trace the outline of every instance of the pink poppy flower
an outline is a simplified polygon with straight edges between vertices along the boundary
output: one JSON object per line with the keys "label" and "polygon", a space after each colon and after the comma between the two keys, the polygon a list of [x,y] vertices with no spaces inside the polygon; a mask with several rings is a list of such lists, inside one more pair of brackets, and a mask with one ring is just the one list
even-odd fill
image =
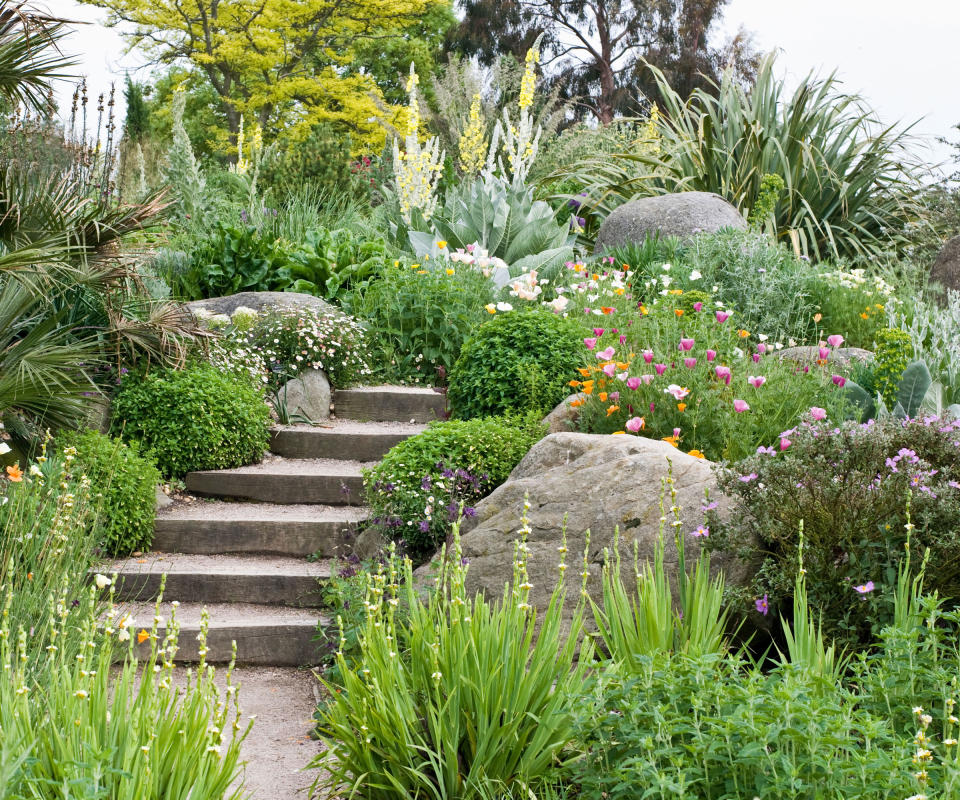
{"label": "pink poppy flower", "polygon": [[664,389],[664,393],[671,394],[675,400],[680,401],[689,394],[689,390],[676,384],[672,384],[666,389]]}
{"label": "pink poppy flower", "polygon": [[626,380],[626,384],[629,389],[634,390],[638,389],[640,385],[640,379],[636,377],[628,377]]}
{"label": "pink poppy flower", "polygon": [[780,448],[781,452],[786,450],[792,445],[792,441],[786,438],[781,438],[780,443]]}
{"label": "pink poppy flower", "polygon": [[730,368],[726,366],[721,365],[716,367],[715,368],[715,373],[718,379],[723,380],[729,386],[732,376],[732,372]]}
{"label": "pink poppy flower", "polygon": [[684,359],[685,366],[689,369],[693,369],[697,363],[697,358],[688,357]]}
{"label": "pink poppy flower", "polygon": [[597,338],[587,337],[583,339],[585,345],[588,350],[593,350],[596,346],[597,342]]}
{"label": "pink poppy flower", "polygon": [[635,433],[644,428],[645,423],[643,418],[634,416],[625,423],[625,429]]}
{"label": "pink poppy flower", "polygon": [[695,340],[691,338],[682,338],[678,349],[682,351],[691,351],[695,344]]}
{"label": "pink poppy flower", "polygon": [[824,347],[820,347],[818,350],[818,358],[821,360],[826,360],[829,358],[830,352],[828,348]]}
{"label": "pink poppy flower", "polygon": [[703,306],[703,302],[697,302],[693,304],[693,311],[698,312],[702,311]]}
{"label": "pink poppy flower", "polygon": [[655,376],[651,374],[645,374],[641,376],[641,379],[645,385],[650,385],[654,379]]}
{"label": "pink poppy flower", "polygon": [[760,388],[766,381],[766,376],[748,376],[748,383],[752,385],[755,388]]}
{"label": "pink poppy flower", "polygon": [[627,339],[626,335],[622,334],[618,337],[619,344],[622,345],[626,343],[626,339]]}
{"label": "pink poppy flower", "polygon": [[603,366],[602,371],[609,377],[613,377],[616,373],[616,363],[610,363]]}
{"label": "pink poppy flower", "polygon": [[662,376],[667,369],[667,365],[659,363],[654,365],[655,371],[658,376]]}
{"label": "pink poppy flower", "polygon": [[612,345],[603,350],[599,351],[595,354],[597,359],[606,361],[607,360],[611,360],[614,356],[616,352]]}
{"label": "pink poppy flower", "polygon": [[712,362],[717,357],[717,352],[711,349],[707,349],[706,353],[706,357],[708,362]]}
{"label": "pink poppy flower", "polygon": [[717,322],[722,324],[731,316],[731,312],[725,311],[716,311],[716,318]]}
{"label": "pink poppy flower", "polygon": [[653,351],[648,349],[643,351],[641,355],[642,355],[644,362],[648,364],[652,363],[654,356]]}
{"label": "pink poppy flower", "polygon": [[846,377],[838,375],[832,375],[832,382],[837,386],[842,388],[846,382]]}
{"label": "pink poppy flower", "polygon": [[810,413],[811,417],[816,421],[821,421],[827,417],[827,413],[825,409],[818,407],[810,407]]}
{"label": "pink poppy flower", "polygon": [[827,341],[828,345],[834,348],[838,347],[842,344],[844,340],[843,335],[836,334],[828,336]]}
{"label": "pink poppy flower", "polygon": [[735,412],[740,413],[744,412],[750,409],[750,407],[747,402],[741,399],[734,399],[733,404]]}
{"label": "pink poppy flower", "polygon": [[761,358],[760,354],[756,353],[752,354],[752,359],[754,363],[759,363],[759,362]]}
{"label": "pink poppy flower", "polygon": [[593,332],[596,337],[601,337],[603,334],[605,329],[603,328],[593,328]]}
{"label": "pink poppy flower", "polygon": [[757,346],[757,352],[761,354],[765,354],[767,349],[767,345],[761,342]]}

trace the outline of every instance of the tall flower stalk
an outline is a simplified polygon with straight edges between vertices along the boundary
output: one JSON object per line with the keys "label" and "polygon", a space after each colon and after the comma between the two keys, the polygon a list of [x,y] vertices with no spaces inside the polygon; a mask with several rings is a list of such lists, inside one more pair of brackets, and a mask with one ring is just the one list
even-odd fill
{"label": "tall flower stalk", "polygon": [[408,105],[407,125],[404,140],[404,150],[400,149],[397,139],[393,141],[393,157],[396,188],[402,218],[407,225],[412,225],[412,212],[417,209],[424,220],[429,220],[436,209],[437,203],[435,192],[440,175],[445,152],[440,150],[438,137],[432,136],[422,146],[419,139],[420,113],[417,86],[420,81],[412,62],[407,83]]}
{"label": "tall flower stalk", "polygon": [[526,54],[525,66],[518,103],[519,112],[517,126],[513,125],[508,111],[504,109],[502,122],[498,121],[495,129],[487,166],[489,172],[493,172],[493,162],[499,140],[503,138],[503,150],[509,170],[501,158],[496,159],[500,174],[505,181],[509,175],[515,186],[523,186],[537,155],[540,138],[542,134],[542,127],[538,126],[534,129],[533,117],[530,111],[535,97],[536,76],[535,69],[540,60],[539,38]]}

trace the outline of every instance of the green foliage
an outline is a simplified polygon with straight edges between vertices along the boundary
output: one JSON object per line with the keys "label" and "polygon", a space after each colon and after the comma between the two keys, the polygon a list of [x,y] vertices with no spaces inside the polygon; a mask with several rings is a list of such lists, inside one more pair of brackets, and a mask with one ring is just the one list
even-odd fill
{"label": "green foliage", "polygon": [[385,243],[381,238],[363,239],[350,229],[339,228],[332,230],[321,229],[308,232],[300,246],[291,253],[291,263],[284,275],[293,281],[287,290],[308,293],[339,302],[349,302],[352,292],[361,282],[369,280],[381,273],[387,263]]}
{"label": "green foliage", "polygon": [[503,482],[516,465],[547,431],[536,413],[525,417],[485,418],[434,423],[424,432],[403,441],[390,450],[379,464],[364,475],[366,497],[372,511],[372,521],[389,536],[403,543],[414,557],[430,555],[445,539],[452,523],[459,518],[461,504],[465,506],[463,513],[471,517],[475,504]]}
{"label": "green foliage", "polygon": [[114,399],[112,431],[128,441],[136,441],[155,455],[158,467],[165,477],[183,477],[188,471],[231,468],[260,461],[267,446],[269,414],[261,392],[242,379],[224,373],[209,365],[197,365],[180,370],[156,369],[144,375],[132,374],[124,379]]}
{"label": "green foliage", "polygon": [[518,412],[548,412],[567,395],[566,385],[582,361],[582,343],[580,330],[576,323],[546,311],[523,311],[498,314],[482,326],[466,343],[451,373],[448,395],[452,411],[457,417],[467,418]]}
{"label": "green foliage", "polygon": [[761,180],[760,187],[753,206],[749,213],[748,221],[752,227],[762,229],[770,217],[774,215],[777,203],[785,187],[785,183],[779,175],[773,174],[765,174]]}
{"label": "green foliage", "polygon": [[923,360],[942,389],[942,403],[949,404],[960,402],[960,292],[949,292],[943,307],[919,301],[911,308],[906,308],[898,317],[899,326],[909,332],[913,345],[915,358]]}
{"label": "green foliage", "polygon": [[687,101],[670,88],[664,75],[652,67],[663,101],[659,130],[661,145],[653,150],[588,160],[572,168],[573,175],[589,192],[587,207],[605,216],[615,207],[635,197],[694,190],[716,192],[742,210],[758,199],[764,175],[780,175],[786,188],[775,207],[774,228],[779,238],[795,244],[813,259],[874,256],[902,239],[905,224],[918,216],[919,165],[909,155],[911,139],[907,131],[877,124],[875,112],[858,96],[842,93],[835,73],[823,79],[808,75],[789,96],[784,81],[777,78],[771,55],[762,62],[755,81],[748,89],[728,70],[718,86],[695,90]]}
{"label": "green foliage", "polygon": [[91,485],[91,500],[97,511],[97,536],[99,545],[106,554],[122,556],[137,550],[148,550],[153,539],[156,508],[156,490],[161,478],[151,459],[141,455],[136,441],[126,445],[122,440],[104,435],[94,429],[78,433],[65,435],[58,440],[58,445],[76,447],[77,459],[74,468],[86,476]]}
{"label": "green foliage", "polygon": [[[573,717],[567,699],[579,691],[591,659],[592,646],[582,638],[582,611],[566,626],[562,618],[564,594],[561,584],[540,617],[529,606],[526,563],[518,563],[517,576],[498,603],[466,594],[457,529],[450,554],[442,559],[436,591],[425,600],[415,586],[410,561],[397,565],[393,559],[372,578],[367,593],[367,615],[356,669],[339,656],[341,683],[328,685],[330,701],[320,713],[319,733],[326,746],[312,765],[322,770],[313,788],[338,793],[349,787],[371,800],[391,800],[397,797],[444,797],[470,800],[538,791],[565,747],[572,742]],[[395,610],[402,603],[408,611],[399,621]]]}
{"label": "green foliage", "polygon": [[894,411],[895,416],[910,418],[916,417],[923,401],[931,384],[931,376],[925,363],[921,361],[913,361],[904,369],[897,391],[896,398],[897,402]]}
{"label": "green foliage", "polygon": [[324,196],[347,194],[358,199],[368,196],[368,187],[353,169],[354,162],[351,158],[351,140],[349,134],[341,134],[328,124],[318,124],[311,129],[305,139],[296,141],[287,139],[269,149],[264,159],[261,175],[264,187],[276,197],[284,197],[292,190],[310,186]]}
{"label": "green foliage", "polygon": [[149,130],[149,116],[142,84],[133,81],[127,74],[125,81],[124,92],[124,99],[126,111],[123,134],[125,138],[139,143],[147,134]]}
{"label": "green foliage", "polygon": [[873,375],[876,388],[889,409],[893,409],[897,401],[898,389],[904,372],[913,353],[912,338],[908,332],[897,328],[885,328],[877,331],[875,335],[875,356]]}
{"label": "green foliage", "polygon": [[[960,424],[932,418],[907,422],[887,418],[868,424],[804,423],[784,437],[789,446],[782,453],[754,455],[737,463],[719,477],[722,490],[737,499],[737,507],[728,521],[710,520],[709,547],[737,552],[760,563],[753,585],[741,592],[732,592],[736,608],[749,609],[752,597],[768,595],[771,608],[784,608],[793,592],[798,563],[798,537],[803,533],[803,558],[811,604],[822,612],[824,631],[840,643],[857,647],[869,643],[891,619],[897,568],[908,540],[914,564],[918,564],[929,547],[929,585],[943,597],[957,598],[960,581],[960,497],[955,443],[960,440]],[[912,537],[908,536],[906,508],[909,494]],[[873,588],[860,594],[853,587],[867,587],[869,581]]]}
{"label": "green foliage", "polygon": [[487,315],[483,307],[493,299],[492,283],[478,270],[467,267],[454,269],[452,276],[442,269],[422,269],[418,264],[410,267],[399,264],[385,269],[379,277],[358,288],[349,304],[353,312],[368,325],[369,340],[377,355],[376,375],[384,380],[405,383],[442,383],[453,367],[464,343]]}

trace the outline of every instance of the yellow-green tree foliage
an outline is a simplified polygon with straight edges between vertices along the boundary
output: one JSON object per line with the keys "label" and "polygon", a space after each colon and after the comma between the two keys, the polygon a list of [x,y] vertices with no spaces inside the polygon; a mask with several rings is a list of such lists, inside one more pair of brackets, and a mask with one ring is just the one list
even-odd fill
{"label": "yellow-green tree foliage", "polygon": [[433,7],[450,5],[450,0],[228,0],[80,0],[109,12],[108,24],[127,23],[126,39],[158,62],[189,62],[204,73],[219,97],[232,134],[238,134],[241,117],[253,118],[267,131],[287,130],[294,138],[319,122],[330,122],[348,128],[358,149],[380,149],[385,139],[380,119],[397,126],[404,116],[401,108],[386,104],[371,75],[345,72],[342,68],[352,63],[357,49],[375,40],[398,36]]}

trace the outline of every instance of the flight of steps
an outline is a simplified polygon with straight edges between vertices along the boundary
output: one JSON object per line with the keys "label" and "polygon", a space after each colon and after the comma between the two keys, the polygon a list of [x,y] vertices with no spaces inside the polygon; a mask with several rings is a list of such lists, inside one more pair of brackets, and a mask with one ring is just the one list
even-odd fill
{"label": "flight of steps", "polygon": [[427,423],[443,416],[446,398],[432,390],[406,387],[366,387],[335,392],[335,417],[319,425],[278,426],[272,430],[270,452],[261,464],[236,469],[196,472],[186,475],[186,490],[197,498],[190,502],[181,501],[158,513],[152,552],[106,566],[118,573],[118,597],[135,616],[137,630],[152,625],[154,602],[164,573],[166,582],[160,616],[168,620],[172,601],[179,601],[177,616],[181,626],[178,660],[196,661],[201,610],[206,607],[210,617],[207,661],[229,661],[232,641],[236,641],[239,664],[293,666],[317,663],[321,645],[316,641],[317,624],[322,615],[322,581],[330,575],[333,557],[346,554],[368,515],[363,503],[361,468],[375,464],[394,444],[423,430]]}

